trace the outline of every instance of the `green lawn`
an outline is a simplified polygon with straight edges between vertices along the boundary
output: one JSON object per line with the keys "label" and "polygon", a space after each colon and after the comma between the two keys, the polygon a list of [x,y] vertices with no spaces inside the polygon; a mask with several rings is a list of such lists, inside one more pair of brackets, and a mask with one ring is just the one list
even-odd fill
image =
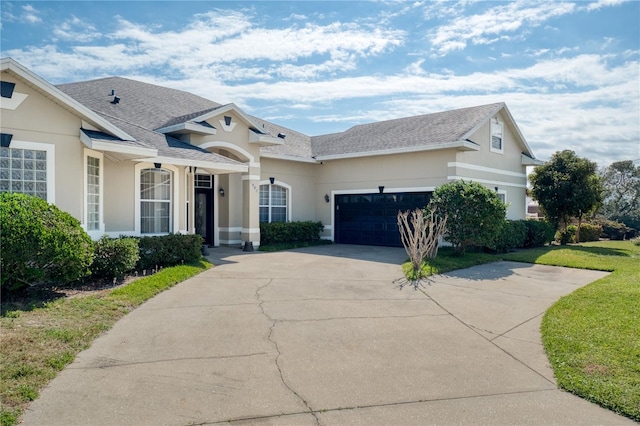
{"label": "green lawn", "polygon": [[584,398],[640,422],[640,247],[628,241],[610,241],[523,251],[501,256],[506,260],[609,271],[611,274],[562,298],[546,312],[541,327],[543,343],[560,387]]}
{"label": "green lawn", "polygon": [[136,280],[127,285],[116,289],[100,291],[87,295],[78,295],[74,297],[43,300],[37,298],[19,303],[3,303],[0,324],[2,343],[0,347],[0,424],[4,426],[14,425],[27,404],[38,397],[39,391],[67,365],[73,361],[77,353],[89,347],[93,340],[103,332],[111,328],[116,321],[142,303],[160,292],[212,266],[207,262],[203,261],[197,264],[165,268],[153,275]]}

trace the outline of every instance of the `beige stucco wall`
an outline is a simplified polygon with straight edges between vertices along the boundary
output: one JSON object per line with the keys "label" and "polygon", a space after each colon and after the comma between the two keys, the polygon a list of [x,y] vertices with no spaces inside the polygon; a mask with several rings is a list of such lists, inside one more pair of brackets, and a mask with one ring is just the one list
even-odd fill
{"label": "beige stucco wall", "polygon": [[480,145],[479,151],[458,152],[454,164],[449,163],[448,176],[479,182],[491,189],[498,188],[498,192],[504,195],[508,204],[507,213],[507,219],[524,219],[526,211],[526,166],[522,165],[521,155],[526,148],[517,141],[519,140],[515,131],[509,124],[509,120],[502,111],[497,116],[498,120],[503,123],[503,149],[502,153],[491,151],[490,144],[491,137],[489,121],[479,129],[469,138]]}
{"label": "beige stucco wall", "polygon": [[69,213],[79,220],[83,220],[84,191],[83,146],[79,138],[79,130],[81,126],[81,119],[66,110],[7,72],[2,72],[2,80],[16,83],[15,92],[29,95],[15,110],[1,109],[1,119],[2,132],[13,134],[13,141],[32,142],[47,144],[55,145],[55,197],[54,202],[61,209]]}
{"label": "beige stucco wall", "polygon": [[282,184],[291,186],[290,197],[291,206],[290,217],[292,221],[316,220],[316,204],[320,202],[323,195],[318,195],[316,188],[316,173],[321,165],[312,163],[288,161],[269,158],[261,158],[261,181],[263,184],[268,183],[270,177],[274,177],[275,181]]}

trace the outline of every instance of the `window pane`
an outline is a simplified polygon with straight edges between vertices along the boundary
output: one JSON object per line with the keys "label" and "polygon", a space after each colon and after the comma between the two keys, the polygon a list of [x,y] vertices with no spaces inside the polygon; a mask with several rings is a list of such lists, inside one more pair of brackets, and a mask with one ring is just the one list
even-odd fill
{"label": "window pane", "polygon": [[269,220],[269,215],[268,217],[269,209],[268,207],[260,207],[259,210],[259,221],[262,222],[268,222]]}
{"label": "window pane", "polygon": [[269,204],[269,185],[261,185],[260,187],[259,200],[259,205],[264,206],[268,206]]}
{"label": "window pane", "polygon": [[167,233],[171,232],[171,173],[165,170],[157,169],[146,169],[141,171],[140,181],[141,201],[141,233]]}
{"label": "window pane", "polygon": [[273,185],[271,191],[271,206],[287,206],[286,199],[286,189],[282,187]]}
{"label": "window pane", "polygon": [[271,222],[286,222],[286,207],[272,207],[271,214]]}
{"label": "window pane", "polygon": [[141,199],[150,200],[170,200],[171,196],[171,175],[169,171],[154,169],[146,169],[141,172]]}
{"label": "window pane", "polygon": [[[4,147],[0,152],[0,192],[19,192],[37,196],[47,200],[46,189],[47,152],[45,151],[14,148],[8,148]],[[35,158],[41,159],[36,162]]]}
{"label": "window pane", "polygon": [[496,136],[492,136],[492,147],[499,150],[502,149],[502,139]]}
{"label": "window pane", "polygon": [[100,188],[99,184],[100,168],[100,159],[98,158],[87,156],[87,206],[86,204],[87,211],[87,230],[93,231],[94,230],[99,230],[100,224],[100,220],[99,213],[100,209],[99,202]]}
{"label": "window pane", "polygon": [[286,222],[287,218],[287,189],[277,185],[260,185],[260,192],[259,200],[260,210],[260,222]]}

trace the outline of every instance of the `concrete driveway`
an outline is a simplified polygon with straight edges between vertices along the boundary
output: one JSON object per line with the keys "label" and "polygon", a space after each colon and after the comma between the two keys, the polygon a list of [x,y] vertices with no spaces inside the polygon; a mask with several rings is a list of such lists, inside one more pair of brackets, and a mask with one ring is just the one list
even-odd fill
{"label": "concrete driveway", "polygon": [[438,277],[422,290],[395,287],[393,280],[401,276],[400,263],[407,257],[402,249],[334,245],[276,253],[245,253],[236,249],[211,249],[211,258],[218,266],[157,296],[122,319],[51,382],[23,416],[25,425],[167,425],[220,424],[303,425],[546,424],[630,424],[634,423],[557,388],[540,343],[539,326],[543,312],[560,297],[605,275],[599,272],[502,262],[466,269]]}

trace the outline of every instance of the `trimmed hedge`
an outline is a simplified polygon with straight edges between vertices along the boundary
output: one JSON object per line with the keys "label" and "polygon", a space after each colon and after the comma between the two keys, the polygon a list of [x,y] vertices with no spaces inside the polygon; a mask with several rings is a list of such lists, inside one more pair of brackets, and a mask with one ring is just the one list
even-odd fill
{"label": "trimmed hedge", "polygon": [[[580,242],[598,241],[602,233],[602,226],[586,223],[580,225]],[[559,230],[556,234],[555,241],[562,245],[575,242],[575,237],[577,226],[575,225],[569,225],[566,230]]]}
{"label": "trimmed hedge", "polygon": [[524,220],[523,222],[527,230],[523,248],[527,248],[542,247],[550,243],[554,240],[555,232],[554,226],[549,222],[542,220]]}
{"label": "trimmed hedge", "polygon": [[2,251],[0,266],[2,273],[0,277],[0,287],[6,291],[15,291],[33,284],[53,282],[70,282],[78,280],[90,274],[89,268],[93,261],[93,242],[81,226],[79,221],[67,213],[39,198],[24,193],[0,193],[0,244]]}
{"label": "trimmed hedge", "polygon": [[139,250],[139,239],[130,237],[110,238],[106,235],[94,243],[94,260],[91,267],[92,275],[98,278],[117,279],[121,279],[128,273],[134,270],[140,257]]}
{"label": "trimmed hedge", "polygon": [[260,223],[261,241],[261,245],[266,245],[282,243],[305,242],[312,242],[320,240],[320,234],[324,228],[322,222],[303,221],[297,222],[282,222]]}
{"label": "trimmed hedge", "polygon": [[495,235],[493,240],[484,247],[492,252],[503,253],[518,248],[524,247],[527,235],[527,226],[520,220],[518,221],[504,220],[503,224]]}
{"label": "trimmed hedge", "polygon": [[198,234],[171,234],[163,236],[140,237],[139,242],[139,253],[140,257],[136,268],[140,270],[154,269],[160,267],[174,266],[179,264],[195,262],[201,258],[202,252],[203,238]]}
{"label": "trimmed hedge", "polygon": [[623,240],[629,236],[634,230],[623,223],[616,221],[604,219],[599,219],[594,222],[602,227],[602,232],[604,237],[613,240]]}
{"label": "trimmed hedge", "polygon": [[[580,227],[580,242],[598,241],[602,235],[603,228],[599,225],[587,223],[583,223]],[[578,228],[574,225],[570,225],[576,228]],[[575,237],[575,230],[574,235]]]}

